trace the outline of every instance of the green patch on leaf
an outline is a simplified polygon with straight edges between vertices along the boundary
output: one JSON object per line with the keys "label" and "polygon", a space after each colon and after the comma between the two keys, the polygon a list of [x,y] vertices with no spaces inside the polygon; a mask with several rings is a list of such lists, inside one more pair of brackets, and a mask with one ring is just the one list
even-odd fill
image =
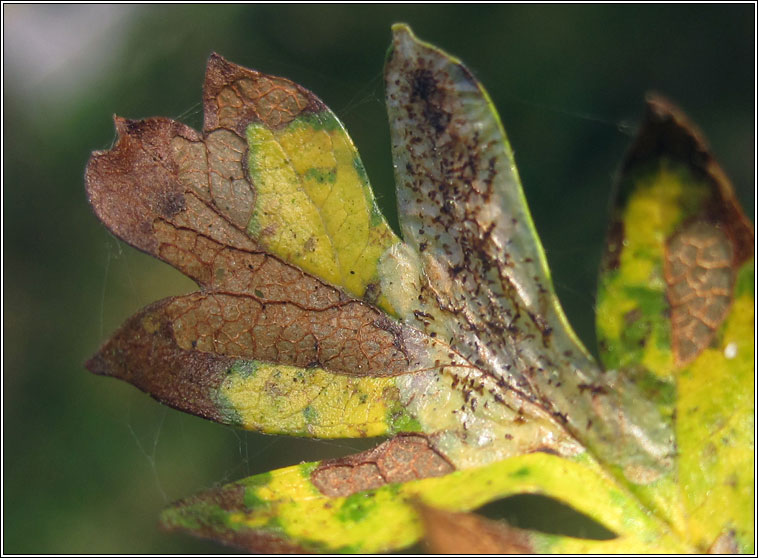
{"label": "green patch on leaf", "polygon": [[523,467],[511,473],[511,476],[516,478],[520,478],[527,477],[531,474],[531,472],[528,467]]}
{"label": "green patch on leaf", "polygon": [[346,522],[356,522],[361,521],[366,518],[372,509],[376,507],[376,503],[372,492],[361,492],[363,493],[353,494],[345,499],[337,514],[337,518],[341,521]]}
{"label": "green patch on leaf", "polygon": [[318,467],[319,463],[317,462],[304,462],[299,465],[299,470],[301,474],[304,478],[309,479],[314,470]]}
{"label": "green patch on leaf", "polygon": [[299,128],[311,130],[317,130],[332,131],[341,129],[342,125],[333,113],[329,110],[312,113],[306,113],[299,116],[293,120],[290,126],[293,129]]}
{"label": "green patch on leaf", "polygon": [[253,378],[259,368],[260,363],[256,361],[236,361],[232,366],[229,371],[230,374],[234,374],[239,376],[242,378]]}
{"label": "green patch on leaf", "polygon": [[755,291],[755,282],[754,259],[750,259],[741,266],[737,275],[734,291],[734,297],[737,298],[753,296]]}
{"label": "green patch on leaf", "polygon": [[396,406],[388,411],[387,421],[390,426],[390,430],[392,433],[403,432],[422,432],[423,428],[419,421],[400,406]]}
{"label": "green patch on leaf", "polygon": [[243,481],[244,489],[244,495],[243,499],[245,508],[250,509],[270,505],[267,501],[259,496],[258,491],[261,487],[265,487],[271,482],[272,478],[271,472],[266,472],[248,478]]}
{"label": "green patch on leaf", "polygon": [[315,180],[320,183],[334,183],[336,179],[336,169],[332,168],[312,168],[308,169],[304,175],[305,178]]}
{"label": "green patch on leaf", "polygon": [[306,423],[310,424],[315,423],[318,419],[318,412],[314,408],[309,405],[304,408],[302,412],[305,419]]}

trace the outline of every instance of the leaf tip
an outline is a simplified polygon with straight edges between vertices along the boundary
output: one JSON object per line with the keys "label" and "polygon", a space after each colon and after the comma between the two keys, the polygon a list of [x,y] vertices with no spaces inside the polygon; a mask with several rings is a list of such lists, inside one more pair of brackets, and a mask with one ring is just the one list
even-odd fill
{"label": "leaf tip", "polygon": [[90,372],[97,375],[111,377],[123,380],[128,382],[132,381],[131,376],[128,370],[127,359],[117,341],[118,334],[109,340],[93,355],[84,363],[84,367]]}
{"label": "leaf tip", "polygon": [[683,116],[680,109],[677,108],[675,104],[662,94],[656,91],[649,91],[644,95],[645,102],[649,109],[662,116],[668,114],[672,115],[677,114]]}
{"label": "leaf tip", "polygon": [[112,376],[111,369],[106,358],[101,354],[103,353],[99,351],[84,363],[84,367],[90,372],[97,375],[106,376]]}
{"label": "leaf tip", "polygon": [[710,150],[704,135],[701,131],[676,104],[658,92],[650,91],[645,95],[646,113],[643,122],[643,130],[648,127],[661,126],[671,129],[667,147],[670,149],[678,143],[689,145],[691,150],[706,153]]}
{"label": "leaf tip", "polygon": [[412,30],[408,24],[401,22],[399,22],[392,25],[391,28],[393,34],[393,38],[397,39],[403,37],[416,38]]}
{"label": "leaf tip", "polygon": [[711,185],[712,197],[708,210],[711,220],[720,222],[730,230],[730,234],[736,243],[735,262],[740,263],[748,258],[753,252],[754,235],[753,226],[745,215],[736,197],[732,183],[713,155],[703,132],[678,106],[657,92],[648,92],[645,98],[646,104],[646,113],[636,139],[627,156],[624,166],[625,170],[657,158],[668,158],[678,161],[690,169],[695,175],[703,178]]}
{"label": "leaf tip", "polygon": [[390,50],[395,49],[405,50],[411,52],[415,49],[421,47],[430,47],[432,46],[420,40],[416,35],[408,24],[402,23],[397,23],[392,25],[392,31],[393,39],[391,45]]}
{"label": "leaf tip", "polygon": [[112,116],[116,130],[119,134],[123,133],[126,129],[128,123],[127,119],[114,113]]}
{"label": "leaf tip", "polygon": [[303,547],[279,533],[263,529],[253,529],[241,524],[233,518],[249,511],[244,502],[244,487],[236,482],[173,503],[161,513],[158,525],[164,532],[183,532],[198,537],[212,540],[253,553],[276,554],[300,554],[309,553],[309,549]]}
{"label": "leaf tip", "polygon": [[230,64],[224,57],[217,53],[218,52],[213,51],[210,55],[207,62],[206,69],[206,75],[212,71],[218,71],[229,66]]}

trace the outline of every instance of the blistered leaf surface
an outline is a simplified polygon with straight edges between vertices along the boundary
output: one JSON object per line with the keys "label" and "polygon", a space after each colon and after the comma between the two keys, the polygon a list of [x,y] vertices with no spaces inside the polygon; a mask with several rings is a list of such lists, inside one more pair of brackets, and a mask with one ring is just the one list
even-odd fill
{"label": "blistered leaf surface", "polygon": [[[175,503],[162,516],[164,526],[256,551],[378,552],[400,549],[425,538],[433,550],[452,549],[455,541],[476,540],[482,552],[678,552],[752,548],[753,442],[753,231],[699,135],[677,110],[657,98],[648,104],[648,114],[622,168],[598,296],[598,330],[604,367],[595,362],[572,332],[555,294],[545,257],[529,213],[506,134],[485,90],[459,61],[414,37],[406,25],[396,25],[385,71],[402,240],[393,233],[378,210],[358,153],[336,116],[314,94],[287,80],[240,67],[214,54],[209,60],[203,92],[205,119],[202,133],[169,119],[115,120],[119,140],[110,151],[93,153],[86,172],[87,193],[95,213],[118,237],[176,267],[199,284],[200,291],[155,302],[130,318],[87,364],[91,371],[127,380],[165,404],[226,424],[269,433],[326,438],[397,435],[367,452],[321,463],[306,463],[242,480]],[[581,539],[515,528],[469,513],[506,495],[547,495],[596,521],[616,536],[606,540]]]}

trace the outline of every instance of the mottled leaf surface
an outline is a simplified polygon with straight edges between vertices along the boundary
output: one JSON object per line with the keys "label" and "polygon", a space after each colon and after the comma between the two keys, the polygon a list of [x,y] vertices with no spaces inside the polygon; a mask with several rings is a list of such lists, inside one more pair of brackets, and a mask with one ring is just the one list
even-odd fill
{"label": "mottled leaf surface", "polygon": [[708,548],[720,537],[733,537],[742,551],[753,545],[754,451],[754,235],[752,225],[742,213],[727,177],[711,155],[701,134],[676,107],[655,95],[649,99],[643,125],[624,162],[617,187],[615,207],[599,284],[597,326],[601,355],[606,365],[646,386],[648,395],[675,424],[678,453],[676,474],[640,494],[700,547]]}
{"label": "mottled leaf surface", "polygon": [[[376,552],[402,549],[424,538],[432,551],[457,552],[467,539],[481,552],[678,552],[752,548],[753,291],[753,233],[723,175],[698,135],[675,108],[655,99],[622,168],[598,297],[598,328],[603,366],[593,360],[571,329],[556,297],[542,247],[532,222],[506,135],[485,90],[459,61],[414,37],[406,25],[396,25],[385,71],[402,240],[393,233],[378,210],[358,153],[338,119],[314,94],[287,80],[237,66],[214,54],[209,60],[203,92],[205,119],[201,133],[171,119],[115,120],[119,139],[111,150],[93,153],[86,172],[87,196],[98,217],[120,238],[176,267],[199,284],[200,291],[155,302],[130,318],[86,364],[91,371],[124,379],[169,406],[226,424],[268,433],[327,438],[396,435],[371,450],[336,460],[304,464],[258,475],[177,502],[163,513],[162,525],[253,551],[282,552]],[[517,528],[470,513],[485,504],[516,494],[541,494],[576,509],[615,534],[608,540],[583,539]]]}
{"label": "mottled leaf surface", "polygon": [[[398,403],[398,392],[392,376],[429,367],[431,339],[394,321],[378,309],[344,292],[349,287],[364,291],[371,265],[362,259],[379,245],[366,236],[353,239],[367,244],[353,262],[363,276],[339,290],[272,254],[246,227],[243,211],[253,220],[257,218],[253,203],[245,205],[246,196],[235,205],[229,189],[253,191],[254,181],[244,178],[241,139],[230,130],[213,130],[202,135],[177,122],[158,118],[135,122],[116,117],[119,139],[112,150],[92,155],[86,177],[89,199],[98,216],[121,238],[177,267],[203,287],[200,292],[159,301],[130,319],[87,365],[93,371],[126,379],[169,405],[210,418],[267,432],[334,437],[379,435],[413,426]],[[364,199],[364,229],[368,230],[374,201],[358,180],[352,184]],[[213,56],[209,64],[208,80],[230,65]],[[376,239],[393,238],[382,219],[372,226],[386,231]],[[348,166],[354,174],[360,163],[356,158]]]}
{"label": "mottled leaf surface", "polygon": [[[489,502],[515,494],[538,493],[569,503],[577,510],[601,523],[619,536],[608,540],[579,539],[536,532],[521,532],[521,543],[526,543],[536,552],[650,553],[686,551],[688,547],[674,537],[669,527],[658,518],[649,515],[629,492],[602,473],[596,463],[586,459],[575,462],[549,454],[538,452],[505,460],[482,467],[457,471],[440,476],[438,468],[430,478],[403,480],[360,491],[331,496],[324,494],[313,483],[314,471],[343,466],[340,461],[303,464],[252,477],[178,502],[164,512],[162,519],[163,527],[199,533],[224,541],[251,531],[293,542],[311,551],[371,553],[385,551],[410,545],[424,536],[424,522],[430,519],[418,510],[420,505],[449,513],[474,510]],[[469,524],[468,531],[478,529]]]}

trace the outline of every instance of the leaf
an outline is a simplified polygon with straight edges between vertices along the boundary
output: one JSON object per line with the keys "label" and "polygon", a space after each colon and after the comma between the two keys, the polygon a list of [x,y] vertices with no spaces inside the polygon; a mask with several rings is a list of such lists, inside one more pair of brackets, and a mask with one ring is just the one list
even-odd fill
{"label": "leaf", "polygon": [[650,97],[643,125],[624,163],[616,195],[616,203],[599,285],[597,323],[602,358],[608,368],[618,368],[649,390],[648,394],[675,423],[678,450],[678,498],[672,500],[672,487],[659,486],[646,496],[701,548],[708,548],[720,537],[732,537],[742,552],[752,547],[753,523],[750,504],[753,500],[754,342],[754,232],[735,199],[730,182],[709,152],[702,135],[679,110],[658,96]]}
{"label": "leaf", "polygon": [[[432,549],[452,548],[447,525],[455,525],[455,540],[477,539],[487,549],[551,552],[678,552],[752,548],[752,479],[753,355],[752,228],[734,200],[729,183],[682,114],[656,99],[623,166],[598,296],[598,331],[604,368],[595,362],[570,328],[554,292],[547,263],[528,210],[507,137],[486,92],[459,61],[414,37],[405,25],[396,25],[385,72],[403,241],[393,233],[378,210],[357,152],[339,121],[316,96],[292,82],[231,64],[215,54],[210,57],[203,93],[205,120],[202,134],[169,119],[115,120],[119,138],[112,150],[93,153],[86,172],[87,193],[95,213],[118,237],[180,269],[200,285],[198,292],[157,301],[128,320],[86,365],[94,372],[125,379],[167,405],[226,424],[269,433],[327,438],[396,435],[372,450],[335,460],[297,465],[246,479],[176,502],[163,513],[162,525],[255,551],[381,552],[406,547],[426,536]],[[616,535],[608,540],[581,539],[506,526],[468,513],[499,498],[528,493],[545,495],[576,509]]]}
{"label": "leaf", "polygon": [[[87,365],[92,371],[124,378],[169,405],[212,419],[270,432],[332,436],[379,435],[399,428],[405,416],[397,407],[397,393],[390,376],[421,365],[411,354],[426,342],[374,309],[266,252],[244,226],[240,206],[245,206],[260,223],[259,212],[246,196],[232,208],[228,191],[252,187],[243,174],[243,141],[227,129],[214,129],[203,136],[181,124],[163,118],[134,122],[115,118],[119,139],[113,150],[92,155],[86,178],[90,201],[99,217],[121,238],[177,267],[200,284],[203,291],[158,302],[132,317]],[[363,227],[352,227],[352,239],[366,244],[349,264],[362,271],[346,285],[359,290],[370,266],[365,259],[392,235],[383,220],[370,226],[373,199],[367,190],[359,189],[364,204]],[[212,56],[205,93],[208,98],[214,76],[231,66]],[[335,173],[356,177],[360,162],[351,160],[346,170],[340,166]],[[371,238],[369,229],[383,229],[385,233]],[[333,249],[329,261],[348,252]],[[260,385],[265,389],[251,393],[248,387]],[[294,204],[295,219],[302,207]],[[300,119],[290,121],[299,130]],[[340,146],[350,144],[343,136]],[[314,97],[310,104],[320,106]]]}
{"label": "leaf", "polygon": [[[520,493],[542,493],[573,504],[575,508],[605,525],[621,536],[605,541],[576,539],[530,532],[530,543],[537,552],[663,552],[680,552],[687,548],[675,539],[666,525],[656,517],[650,517],[627,491],[599,471],[598,466],[584,459],[577,463],[552,455],[538,452],[509,459],[483,467],[458,471],[442,476],[392,483],[369,489],[329,496],[314,486],[314,473],[343,465],[337,460],[319,464],[307,463],[255,476],[178,502],[164,512],[162,522],[165,527],[184,530],[227,541],[235,537],[246,537],[255,532],[294,541],[311,551],[374,553],[410,545],[422,536],[422,522],[418,512],[418,504],[446,511],[469,511],[493,500]],[[584,487],[579,498],[576,493],[576,486]]]}
{"label": "leaf", "polygon": [[[415,252],[419,308],[406,317],[407,321],[447,341],[484,375],[495,376],[512,393],[547,410],[557,422],[606,460],[617,465],[665,469],[671,440],[667,426],[650,419],[656,416],[637,398],[635,385],[609,387],[620,380],[611,378],[598,368],[568,325],[554,292],[545,257],[529,214],[506,135],[485,91],[462,64],[433,47],[417,41],[405,27],[395,27],[395,41],[387,65],[387,96],[398,188],[398,203],[403,236]],[[635,432],[624,424],[639,425]]]}

